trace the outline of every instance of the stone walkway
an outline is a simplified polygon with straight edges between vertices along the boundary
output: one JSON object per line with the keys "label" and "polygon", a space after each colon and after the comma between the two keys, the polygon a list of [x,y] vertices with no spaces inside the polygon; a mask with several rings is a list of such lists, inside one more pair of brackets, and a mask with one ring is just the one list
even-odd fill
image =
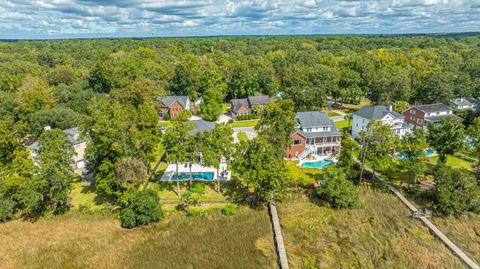
{"label": "stone walkway", "polygon": [[277,250],[279,258],[279,264],[281,269],[287,269],[289,268],[287,256],[284,244],[283,237],[276,207],[274,203],[269,203],[271,218],[273,226],[275,240],[277,248]]}

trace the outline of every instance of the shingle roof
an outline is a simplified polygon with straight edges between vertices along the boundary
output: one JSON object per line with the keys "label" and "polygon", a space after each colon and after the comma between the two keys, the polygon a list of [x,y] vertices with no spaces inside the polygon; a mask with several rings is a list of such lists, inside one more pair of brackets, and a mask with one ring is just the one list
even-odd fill
{"label": "shingle roof", "polygon": [[232,99],[231,102],[232,106],[232,110],[233,112],[237,112],[242,106],[246,106],[246,107],[250,108],[249,105],[247,98],[243,98],[241,99]]}
{"label": "shingle roof", "polygon": [[390,114],[395,118],[403,118],[405,117],[401,114],[397,112],[393,111],[389,111],[387,107],[383,106],[363,106],[362,108],[355,112],[353,114],[369,120],[379,120],[383,118],[388,114]]}
{"label": "shingle roof", "polygon": [[68,136],[69,141],[75,144],[79,143],[87,140],[83,139],[81,141],[80,136],[81,132],[77,127],[73,127],[75,128],[65,129],[64,131]]}
{"label": "shingle roof", "polygon": [[415,107],[422,111],[427,113],[436,112],[449,111],[451,110],[450,107],[444,104],[440,103],[435,103],[437,104],[418,105],[415,105]]}
{"label": "shingle roof", "polygon": [[193,135],[193,134],[202,133],[206,131],[210,131],[214,129],[216,124],[215,122],[211,122],[203,120],[193,120],[195,121],[191,121],[194,125],[194,129],[189,132],[189,133]]}
{"label": "shingle roof", "polygon": [[333,121],[330,120],[327,114],[322,112],[316,111],[310,111],[306,112],[297,112],[296,114],[296,118],[301,127],[304,128],[312,127],[327,126],[334,125]]}
{"label": "shingle roof", "polygon": [[439,115],[435,116],[425,117],[425,121],[434,122],[440,122],[442,118],[448,118],[461,119],[460,117],[454,114],[450,114],[446,115]]}
{"label": "shingle roof", "polygon": [[165,107],[170,108],[172,104],[176,101],[182,106],[185,108],[187,105],[188,100],[188,96],[166,96],[165,98],[157,97],[156,99],[160,101]]}
{"label": "shingle roof", "polygon": [[248,96],[248,101],[251,106],[255,105],[257,104],[262,105],[269,104],[267,103],[271,100],[269,96],[250,96],[249,98]]}
{"label": "shingle roof", "polygon": [[463,98],[458,98],[454,100],[450,103],[452,103],[458,106],[473,106],[473,103],[468,100],[469,99]]}

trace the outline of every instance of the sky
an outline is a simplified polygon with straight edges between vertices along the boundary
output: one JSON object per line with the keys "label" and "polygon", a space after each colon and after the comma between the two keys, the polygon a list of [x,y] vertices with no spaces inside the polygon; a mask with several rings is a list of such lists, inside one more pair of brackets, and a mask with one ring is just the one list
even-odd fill
{"label": "sky", "polygon": [[480,0],[288,0],[176,0],[0,0],[0,39],[88,38],[101,37],[147,37],[182,36],[245,35],[351,34],[434,33],[465,32],[480,31]]}

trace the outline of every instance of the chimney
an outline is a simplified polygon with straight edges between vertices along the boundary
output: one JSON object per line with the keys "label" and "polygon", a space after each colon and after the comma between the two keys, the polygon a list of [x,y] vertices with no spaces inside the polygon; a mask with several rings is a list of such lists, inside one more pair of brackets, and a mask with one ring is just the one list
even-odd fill
{"label": "chimney", "polygon": [[388,106],[388,111],[391,112],[393,111],[393,106],[391,105]]}
{"label": "chimney", "polygon": [[460,98],[460,102],[464,102],[464,98],[462,98],[464,97]]}

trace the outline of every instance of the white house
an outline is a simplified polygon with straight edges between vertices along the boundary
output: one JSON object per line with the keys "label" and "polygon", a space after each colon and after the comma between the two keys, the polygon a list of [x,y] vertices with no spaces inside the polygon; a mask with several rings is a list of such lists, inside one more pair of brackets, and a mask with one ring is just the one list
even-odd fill
{"label": "white house", "polygon": [[451,108],[456,109],[462,110],[469,109],[474,109],[475,107],[475,103],[466,98],[458,98],[456,99],[451,101],[449,105],[450,105]]}
{"label": "white house", "polygon": [[[85,155],[88,139],[82,139],[80,135],[81,131],[77,128],[64,129],[64,131],[68,136],[68,140],[73,143],[75,152],[73,159],[74,163],[73,162],[72,168],[75,172],[81,174],[85,171],[86,165],[85,159]],[[31,150],[31,155],[34,160],[37,156],[37,152],[39,148],[38,142],[36,141],[27,147]],[[44,130],[50,130],[50,126],[46,126]]]}
{"label": "white house", "polygon": [[359,138],[359,135],[362,130],[366,130],[369,123],[374,120],[380,121],[384,124],[389,125],[394,133],[400,137],[412,131],[412,126],[404,122],[405,117],[401,114],[393,111],[392,106],[387,107],[383,106],[365,106],[352,114],[352,136],[355,138]]}

